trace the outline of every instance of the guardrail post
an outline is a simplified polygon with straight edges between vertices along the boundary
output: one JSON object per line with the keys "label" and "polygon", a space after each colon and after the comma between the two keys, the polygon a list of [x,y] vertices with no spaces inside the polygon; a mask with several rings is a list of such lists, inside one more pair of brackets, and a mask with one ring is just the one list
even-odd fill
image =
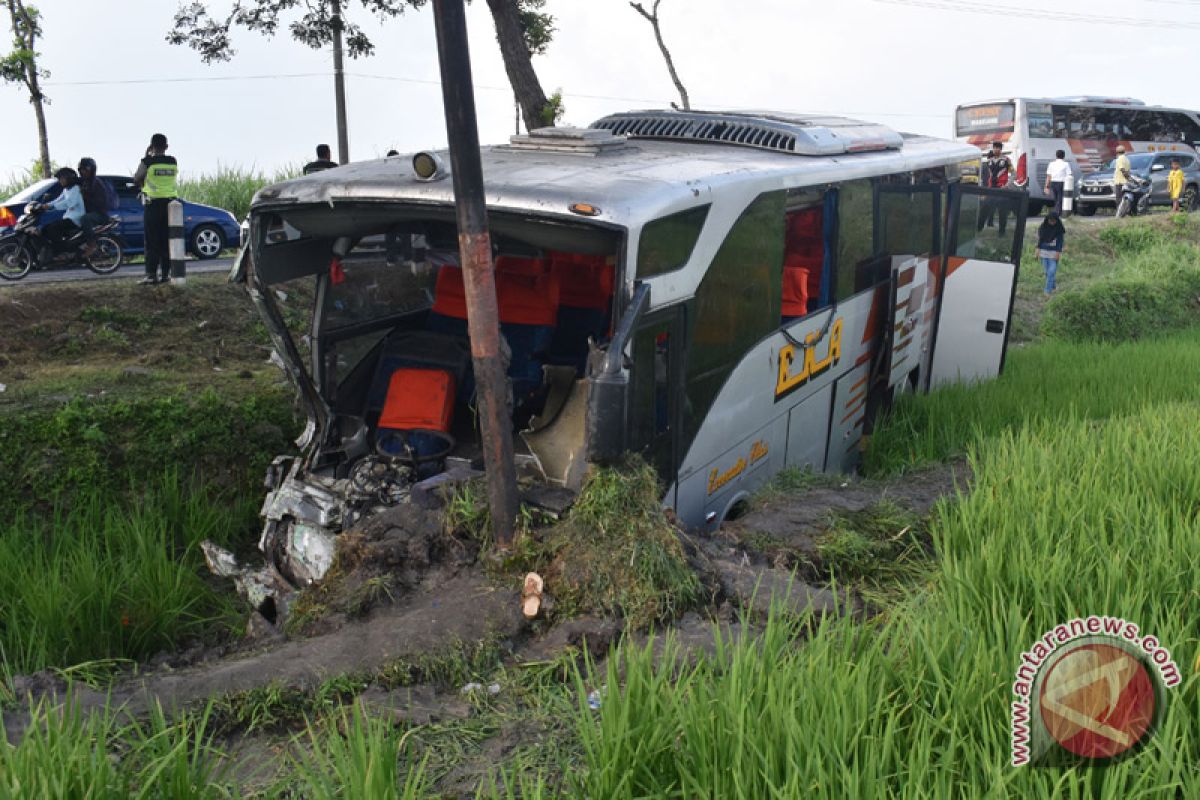
{"label": "guardrail post", "polygon": [[169,256],[171,271],[171,285],[181,286],[185,285],[186,279],[183,210],[182,203],[177,199],[173,199],[168,204],[168,218]]}

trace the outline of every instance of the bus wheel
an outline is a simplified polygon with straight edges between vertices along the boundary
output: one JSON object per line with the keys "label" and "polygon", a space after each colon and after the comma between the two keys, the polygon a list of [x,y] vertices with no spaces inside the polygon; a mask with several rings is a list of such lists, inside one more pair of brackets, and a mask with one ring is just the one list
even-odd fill
{"label": "bus wheel", "polygon": [[1045,201],[1033,200],[1029,200],[1027,207],[1027,217],[1037,217],[1041,215],[1046,205]]}

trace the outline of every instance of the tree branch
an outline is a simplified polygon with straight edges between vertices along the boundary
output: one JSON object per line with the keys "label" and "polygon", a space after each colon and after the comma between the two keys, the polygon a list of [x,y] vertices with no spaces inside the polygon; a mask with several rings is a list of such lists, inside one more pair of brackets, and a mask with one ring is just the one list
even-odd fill
{"label": "tree branch", "polygon": [[661,0],[654,0],[651,11],[647,12],[644,6],[639,2],[631,0],[628,4],[649,22],[652,26],[656,41],[666,63],[671,78],[680,96],[683,110],[690,110],[690,103],[688,94],[678,74],[669,51],[666,46],[662,36],[658,11]]}

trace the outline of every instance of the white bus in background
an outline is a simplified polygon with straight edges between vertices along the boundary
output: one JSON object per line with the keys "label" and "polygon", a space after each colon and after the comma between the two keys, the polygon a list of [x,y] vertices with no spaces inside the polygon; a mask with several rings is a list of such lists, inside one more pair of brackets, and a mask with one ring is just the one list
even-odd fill
{"label": "white bus in background", "polygon": [[[1002,142],[1014,165],[1016,185],[1029,188],[1031,213],[1039,212],[1049,199],[1044,190],[1047,168],[1058,150],[1063,150],[1074,174],[1077,188],[1082,176],[1103,169],[1116,155],[1116,147],[1123,144],[1128,152],[1183,152],[1195,154],[1200,140],[1200,118],[1195,111],[1152,106],[1131,98],[1067,97],[1038,99],[1014,98],[959,105],[955,117],[955,136],[986,151],[996,142]],[[979,178],[979,164],[963,170],[966,179]]]}

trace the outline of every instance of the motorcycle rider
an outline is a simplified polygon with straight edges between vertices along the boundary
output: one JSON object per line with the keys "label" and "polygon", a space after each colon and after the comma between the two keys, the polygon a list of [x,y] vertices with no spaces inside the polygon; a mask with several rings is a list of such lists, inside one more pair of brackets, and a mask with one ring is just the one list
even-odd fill
{"label": "motorcycle rider", "polygon": [[[58,197],[48,203],[40,204],[42,208],[49,210],[61,210],[65,213],[62,219],[44,226],[43,233],[46,241],[53,245],[62,244],[79,229],[85,212],[84,202],[79,187],[78,174],[70,167],[63,167],[54,174],[62,188]],[[42,260],[49,260],[48,256]]]}
{"label": "motorcycle rider", "polygon": [[87,242],[83,252],[86,257],[95,249],[95,228],[108,222],[110,212],[108,194],[100,179],[96,176],[97,168],[95,160],[89,157],[83,157],[79,163],[80,189],[83,199],[85,210],[81,223]]}

